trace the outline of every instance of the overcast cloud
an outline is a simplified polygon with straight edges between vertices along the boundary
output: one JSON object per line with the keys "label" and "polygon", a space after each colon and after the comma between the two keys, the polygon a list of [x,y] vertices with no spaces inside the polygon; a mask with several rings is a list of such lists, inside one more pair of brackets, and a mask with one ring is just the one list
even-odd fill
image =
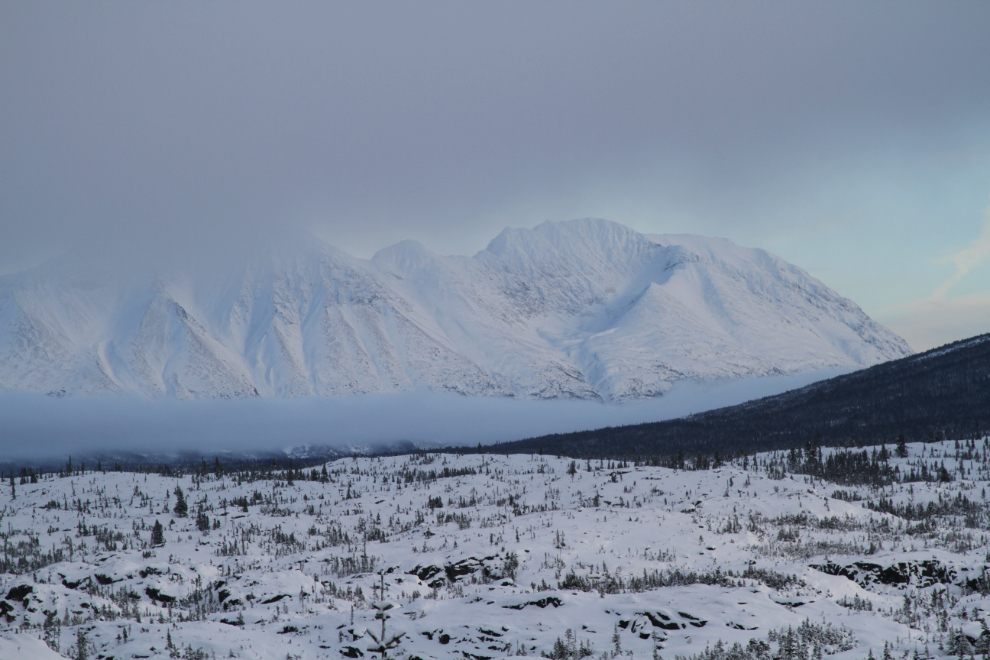
{"label": "overcast cloud", "polygon": [[14,271],[69,248],[94,254],[233,255],[302,228],[362,257],[403,238],[417,238],[441,253],[474,253],[505,226],[530,226],[545,220],[599,215],[650,232],[683,232],[727,236],[744,245],[764,247],[807,269],[884,321],[891,321],[917,347],[990,328],[972,304],[990,298],[990,260],[983,255],[939,301],[945,320],[964,307],[971,320],[948,332],[925,314],[907,314],[905,304],[927,300],[958,272],[949,259],[980,238],[990,186],[990,2],[668,3],[499,2],[495,3],[49,3],[33,1],[0,4],[0,272]]}

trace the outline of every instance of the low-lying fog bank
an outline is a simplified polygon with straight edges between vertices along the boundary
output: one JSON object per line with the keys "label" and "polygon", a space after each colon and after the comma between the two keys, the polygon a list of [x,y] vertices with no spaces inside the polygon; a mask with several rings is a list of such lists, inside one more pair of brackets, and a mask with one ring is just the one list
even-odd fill
{"label": "low-lying fog bank", "polygon": [[420,447],[488,444],[547,434],[668,419],[779,393],[840,374],[840,370],[701,385],[684,383],[662,398],[631,404],[605,404],[589,401],[563,400],[542,401],[423,393],[411,393],[335,398],[268,399],[205,401],[146,400],[127,397],[81,397],[59,398],[16,392],[0,393],[0,459],[7,461],[57,458],[102,451],[157,452],[252,452],[282,450],[297,446],[374,447],[410,441]]}

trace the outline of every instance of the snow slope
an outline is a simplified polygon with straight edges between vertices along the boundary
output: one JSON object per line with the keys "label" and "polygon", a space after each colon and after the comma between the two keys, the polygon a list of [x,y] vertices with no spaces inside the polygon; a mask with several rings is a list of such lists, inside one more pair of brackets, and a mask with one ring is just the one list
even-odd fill
{"label": "snow slope", "polygon": [[[866,462],[890,470],[879,485],[855,486],[784,471],[795,459],[787,454],[747,456],[710,469],[689,470],[581,461],[533,455],[429,455],[344,459],[300,473],[226,473],[210,469],[184,476],[75,470],[0,489],[6,573],[0,574],[0,658],[50,658],[38,637],[66,656],[78,658],[81,639],[90,658],[366,658],[381,625],[371,607],[384,574],[385,599],[394,604],[386,629],[406,635],[391,657],[485,659],[554,653],[558,638],[568,658],[687,657],[739,644],[742,652],[695,660],[861,659],[891,657],[977,657],[989,647],[990,586],[985,489],[990,483],[990,438],[974,441],[907,444],[905,458],[865,456]],[[176,515],[177,487],[190,507],[188,518]],[[151,545],[154,522],[162,523],[164,545]],[[824,449],[826,464],[836,450]]]}
{"label": "snow slope", "polygon": [[687,236],[646,236],[611,221],[589,220],[544,223],[533,229],[506,229],[475,257],[437,256],[415,241],[403,241],[363,261],[315,240],[227,270],[187,268],[136,276],[62,263],[0,278],[0,388],[59,394],[130,392],[150,397],[211,398],[326,396],[418,390],[480,395],[625,400],[663,395],[676,381],[708,381],[825,369],[860,367],[910,354],[908,344],[807,273],[761,250],[741,248],[726,240]]}

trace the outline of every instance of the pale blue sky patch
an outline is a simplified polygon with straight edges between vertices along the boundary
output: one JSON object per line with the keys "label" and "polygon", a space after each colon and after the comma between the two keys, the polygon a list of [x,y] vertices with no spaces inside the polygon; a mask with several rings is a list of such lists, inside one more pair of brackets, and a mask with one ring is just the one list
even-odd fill
{"label": "pale blue sky patch", "polygon": [[934,260],[934,265],[950,268],[950,274],[943,278],[931,294],[923,298],[893,305],[879,311],[877,318],[902,334],[913,346],[928,347],[938,345],[955,339],[985,332],[990,321],[990,204],[982,212],[982,224],[977,228],[978,234],[964,247]]}
{"label": "pale blue sky patch", "polygon": [[[955,269],[953,276],[941,284],[932,295],[932,299],[943,300],[952,292],[957,293],[961,285],[968,281],[971,285],[976,283],[976,278],[970,277],[990,260],[990,205],[984,212],[984,221],[980,235],[963,249],[939,259],[939,263],[950,263]],[[985,285],[988,280],[984,280]]]}

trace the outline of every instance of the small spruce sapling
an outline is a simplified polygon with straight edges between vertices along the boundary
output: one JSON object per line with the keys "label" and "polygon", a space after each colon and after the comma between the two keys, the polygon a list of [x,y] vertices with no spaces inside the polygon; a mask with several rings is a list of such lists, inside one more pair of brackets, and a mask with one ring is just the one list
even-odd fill
{"label": "small spruce sapling", "polygon": [[908,451],[904,434],[900,433],[897,439],[897,443],[895,451],[897,457],[902,458],[908,458]]}
{"label": "small spruce sapling", "polygon": [[153,547],[162,546],[165,544],[164,531],[163,527],[160,522],[156,519],[155,523],[152,529],[151,543]]}
{"label": "small spruce sapling", "polygon": [[[372,603],[371,607],[376,610],[375,619],[382,621],[382,627],[380,636],[375,635],[370,629],[365,630],[375,643],[366,649],[371,653],[380,653],[383,659],[387,656],[387,651],[397,647],[405,633],[401,632],[386,637],[386,621],[391,616],[385,613],[392,608],[394,604],[385,602],[383,598],[379,602]],[[381,579],[380,594],[384,597],[384,570],[379,573]]]}
{"label": "small spruce sapling", "polygon": [[89,656],[89,643],[86,630],[81,625],[77,630],[77,647],[76,660],[88,660]]}
{"label": "small spruce sapling", "polygon": [[184,494],[180,486],[177,485],[174,492],[176,496],[176,502],[173,509],[173,511],[177,517],[186,517],[188,514],[188,505],[184,497]]}

